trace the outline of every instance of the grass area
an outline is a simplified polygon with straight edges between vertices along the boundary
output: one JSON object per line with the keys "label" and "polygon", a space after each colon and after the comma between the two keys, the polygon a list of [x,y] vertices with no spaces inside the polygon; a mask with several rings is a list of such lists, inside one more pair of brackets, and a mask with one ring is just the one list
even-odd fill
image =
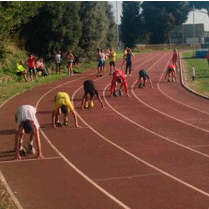
{"label": "grass area", "polygon": [[[185,69],[187,80],[186,78],[188,86],[198,92],[207,96],[209,96],[209,68],[208,64],[207,59],[194,58],[193,56],[193,52],[186,52],[181,55],[181,56],[185,64]],[[195,81],[192,80],[192,70],[193,66],[195,69],[195,75],[196,73]]]}

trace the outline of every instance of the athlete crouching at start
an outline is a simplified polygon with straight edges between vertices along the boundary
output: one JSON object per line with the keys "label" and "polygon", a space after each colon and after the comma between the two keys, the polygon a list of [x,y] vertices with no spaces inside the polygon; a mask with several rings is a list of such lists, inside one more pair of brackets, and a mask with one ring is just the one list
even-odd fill
{"label": "athlete crouching at start", "polygon": [[[21,156],[25,156],[28,154],[35,154],[35,150],[33,146],[33,138],[35,137],[36,142],[37,146],[37,157],[38,159],[42,159],[43,157],[42,153],[40,137],[39,130],[40,126],[38,122],[35,113],[36,115],[36,108],[30,105],[22,105],[22,106],[18,108],[15,115],[15,119],[17,123],[18,127],[18,128],[17,132],[15,136],[15,144],[16,158],[17,160],[21,160]],[[24,133],[30,134],[30,138],[27,144],[27,148],[23,146],[23,137]]]}
{"label": "athlete crouching at start", "polygon": [[176,81],[177,77],[176,73],[176,69],[175,65],[171,65],[171,63],[167,68],[167,70],[164,81],[166,81],[166,78],[169,83],[172,79],[173,82]]}
{"label": "athlete crouching at start", "polygon": [[124,85],[125,91],[127,96],[130,97],[130,96],[128,92],[128,85],[126,79],[126,78],[123,71],[120,69],[116,70],[113,74],[113,78],[111,82],[111,87],[110,92],[111,90],[111,96],[117,97],[118,95],[116,89],[117,82],[118,83],[120,83],[119,94],[121,97],[122,95],[122,88]]}
{"label": "athlete crouching at start", "polygon": [[93,99],[95,95],[96,95],[103,109],[104,109],[104,106],[100,96],[96,88],[95,87],[94,82],[91,80],[87,80],[83,82],[84,90],[84,94],[82,99],[81,108],[81,109],[86,108],[90,108],[94,107]]}
{"label": "athlete crouching at start", "polygon": [[[53,128],[57,128],[55,127],[58,126],[67,125],[68,121],[68,118],[67,118],[69,111],[70,111],[74,119],[75,126],[76,128],[80,127],[78,125],[76,113],[74,109],[74,107],[70,100],[70,98],[68,94],[64,92],[58,92],[55,97],[55,104],[54,108],[52,112],[52,124]],[[63,123],[60,122],[59,117],[62,113],[63,115]]]}

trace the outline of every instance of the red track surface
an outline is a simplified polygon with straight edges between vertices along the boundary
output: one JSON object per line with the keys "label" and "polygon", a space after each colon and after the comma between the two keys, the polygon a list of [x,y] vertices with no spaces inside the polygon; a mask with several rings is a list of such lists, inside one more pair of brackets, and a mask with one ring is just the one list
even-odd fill
{"label": "red track surface", "polygon": [[[178,208],[184,209],[189,208],[209,208],[209,105],[209,101],[194,95],[182,88],[179,81],[175,83],[164,83],[164,71],[172,54],[167,52],[138,55],[134,62],[134,70],[131,77],[126,77],[131,88],[138,77],[138,70],[144,68],[148,70],[154,85],[154,89],[149,88],[149,83],[145,89],[139,89],[134,87],[131,91],[132,98],[122,97],[113,98],[109,97],[109,92],[111,76],[107,75],[100,78],[95,76],[95,70],[91,70],[81,75],[77,75],[30,90],[11,99],[0,108],[0,144],[1,160],[0,165],[1,171],[8,184],[7,188],[11,188],[12,193],[19,208],[37,209],[84,208],[92,209],[123,208],[151,209]],[[28,157],[19,162],[14,161],[14,139],[15,129],[14,114],[17,108],[25,103],[37,106],[38,112],[37,116],[41,126],[44,160],[38,160]],[[53,105],[53,98],[57,91],[64,91],[70,94],[79,116],[79,124],[82,128],[74,128],[72,117],[69,116],[69,126],[55,130],[51,128],[51,112]],[[102,110],[99,102],[95,99],[95,108],[87,110],[79,109],[83,93],[82,84],[85,79],[93,79],[105,102],[106,109]]]}

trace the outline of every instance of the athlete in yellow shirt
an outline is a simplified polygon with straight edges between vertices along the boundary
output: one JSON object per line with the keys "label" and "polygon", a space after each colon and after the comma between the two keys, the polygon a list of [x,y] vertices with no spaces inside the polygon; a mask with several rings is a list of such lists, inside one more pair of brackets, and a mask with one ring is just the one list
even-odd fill
{"label": "athlete in yellow shirt", "polygon": [[76,115],[73,105],[70,100],[70,98],[68,94],[64,92],[58,92],[55,97],[55,104],[54,108],[52,112],[52,125],[55,129],[57,124],[57,126],[62,126],[61,122],[59,121],[59,117],[62,113],[63,115],[63,119],[64,123],[62,124],[67,125],[68,119],[67,117],[69,112],[70,111],[73,116],[76,129],[77,128],[78,128],[77,116]]}
{"label": "athlete in yellow shirt", "polygon": [[110,48],[109,56],[110,60],[109,65],[110,63],[110,76],[112,73],[112,66],[115,72],[116,69],[115,63],[116,59],[116,52],[112,50],[114,49]]}
{"label": "athlete in yellow shirt", "polygon": [[27,71],[23,66],[23,61],[19,61],[21,62],[17,63],[16,74],[18,76],[23,76],[24,79],[26,83],[28,82],[27,79]]}

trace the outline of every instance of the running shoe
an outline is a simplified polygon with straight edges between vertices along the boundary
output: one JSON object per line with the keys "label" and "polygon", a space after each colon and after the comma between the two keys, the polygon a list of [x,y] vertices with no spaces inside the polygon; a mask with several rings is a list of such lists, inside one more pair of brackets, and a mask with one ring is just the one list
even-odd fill
{"label": "running shoe", "polygon": [[123,96],[123,94],[122,90],[119,90],[119,96]]}
{"label": "running shoe", "polygon": [[114,91],[113,95],[114,97],[118,97],[118,95],[116,91]]}
{"label": "running shoe", "polygon": [[90,108],[93,108],[94,106],[94,104],[92,100],[90,103]]}
{"label": "running shoe", "polygon": [[85,102],[84,108],[86,108],[86,110],[89,106],[88,102]]}
{"label": "running shoe", "polygon": [[35,154],[36,152],[33,146],[29,144],[28,143],[27,154]]}
{"label": "running shoe", "polygon": [[20,156],[26,156],[27,154],[27,149],[26,151],[25,147],[21,147],[20,151],[19,149]]}

